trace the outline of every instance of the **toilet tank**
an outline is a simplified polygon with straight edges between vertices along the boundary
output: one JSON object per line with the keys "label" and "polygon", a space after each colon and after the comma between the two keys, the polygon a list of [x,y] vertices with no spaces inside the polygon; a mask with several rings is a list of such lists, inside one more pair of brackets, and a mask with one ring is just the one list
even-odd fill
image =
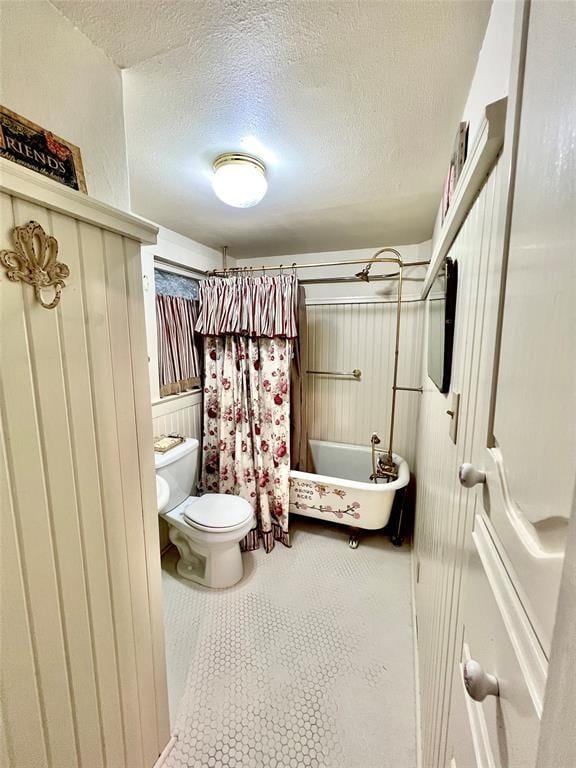
{"label": "toilet tank", "polygon": [[170,491],[169,501],[162,512],[167,512],[173,509],[185,500],[189,495],[195,495],[196,491],[199,454],[199,441],[193,438],[186,438],[183,443],[164,453],[155,452],[155,459],[156,473],[167,481]]}

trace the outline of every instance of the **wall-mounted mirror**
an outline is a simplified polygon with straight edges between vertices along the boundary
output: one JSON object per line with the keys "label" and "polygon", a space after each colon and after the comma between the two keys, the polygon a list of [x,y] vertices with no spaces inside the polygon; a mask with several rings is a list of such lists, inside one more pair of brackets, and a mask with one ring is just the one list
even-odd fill
{"label": "wall-mounted mirror", "polygon": [[456,261],[446,258],[444,266],[439,272],[431,288],[428,300],[428,375],[442,393],[447,393],[450,388],[457,288],[458,272],[458,266]]}

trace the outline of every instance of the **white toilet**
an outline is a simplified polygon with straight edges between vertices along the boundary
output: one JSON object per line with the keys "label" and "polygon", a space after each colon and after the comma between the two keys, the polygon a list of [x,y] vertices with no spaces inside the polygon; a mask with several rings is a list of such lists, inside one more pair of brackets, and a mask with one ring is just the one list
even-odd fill
{"label": "white toilet", "polygon": [[154,452],[157,478],[159,513],[168,523],[170,539],[178,549],[180,556],[177,566],[178,573],[183,577],[212,588],[227,588],[238,582],[243,577],[243,565],[239,543],[254,526],[254,514],[251,505],[245,500],[237,496],[225,494],[206,494],[200,497],[190,495],[196,488],[199,453],[199,441],[188,437],[184,442],[165,453]]}

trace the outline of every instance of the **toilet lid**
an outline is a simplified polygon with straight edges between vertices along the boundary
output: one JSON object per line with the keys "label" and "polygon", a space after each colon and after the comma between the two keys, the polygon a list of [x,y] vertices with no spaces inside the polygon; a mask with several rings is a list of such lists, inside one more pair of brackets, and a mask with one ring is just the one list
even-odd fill
{"label": "toilet lid", "polygon": [[208,528],[220,529],[229,528],[240,525],[249,519],[253,513],[251,505],[241,497],[229,494],[206,494],[186,506],[182,514],[183,518],[188,522]]}

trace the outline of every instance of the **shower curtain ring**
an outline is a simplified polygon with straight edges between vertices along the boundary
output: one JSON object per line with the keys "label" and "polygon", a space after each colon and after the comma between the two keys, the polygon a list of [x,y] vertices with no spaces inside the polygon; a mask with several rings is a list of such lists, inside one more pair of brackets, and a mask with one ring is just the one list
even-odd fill
{"label": "shower curtain ring", "polygon": [[295,278],[297,276],[296,263],[297,262],[293,262],[292,265],[292,273]]}

